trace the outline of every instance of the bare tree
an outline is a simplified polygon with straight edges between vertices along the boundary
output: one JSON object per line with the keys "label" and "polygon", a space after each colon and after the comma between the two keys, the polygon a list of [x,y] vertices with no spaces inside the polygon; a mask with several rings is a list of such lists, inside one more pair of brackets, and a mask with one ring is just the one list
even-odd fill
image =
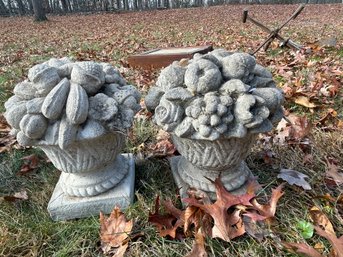
{"label": "bare tree", "polygon": [[4,15],[8,15],[9,13],[9,12],[3,1],[4,0],[0,0],[0,14]]}
{"label": "bare tree", "polygon": [[47,20],[47,19],[44,8],[43,9],[42,1],[40,0],[32,0],[35,21],[43,21]]}
{"label": "bare tree", "polygon": [[64,12],[68,12],[68,5],[66,0],[61,0],[61,2],[62,8]]}

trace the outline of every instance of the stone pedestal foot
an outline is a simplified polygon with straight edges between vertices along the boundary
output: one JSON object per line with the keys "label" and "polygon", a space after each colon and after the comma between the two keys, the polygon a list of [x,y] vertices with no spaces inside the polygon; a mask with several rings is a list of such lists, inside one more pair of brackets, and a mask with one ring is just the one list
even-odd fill
{"label": "stone pedestal foot", "polygon": [[[68,196],[63,190],[61,185],[65,179],[62,174],[55,188],[48,205],[48,210],[53,220],[57,221],[60,220],[66,220],[91,216],[98,216],[100,211],[104,213],[110,213],[116,205],[123,209],[127,208],[133,201],[134,195],[135,164],[132,154],[122,154],[118,156],[121,161],[121,167],[128,170],[120,172],[122,173],[126,172],[127,174],[123,180],[113,188],[105,192],[95,196],[85,197]],[[114,170],[118,170],[118,166]],[[114,163],[119,159],[117,158]],[[111,165],[107,166],[111,168]]]}
{"label": "stone pedestal foot", "polygon": [[[250,170],[243,160],[241,164],[238,168],[238,171],[231,174],[226,174],[222,179],[224,186],[232,193],[237,195],[246,193],[247,182],[250,178],[254,178]],[[185,164],[187,161],[184,157],[180,156],[176,156],[169,159],[173,176],[179,190],[181,198],[188,198],[187,190],[191,187],[187,180],[190,178],[183,179],[185,174],[189,175],[189,171],[185,173]],[[207,193],[212,200],[216,200],[216,197],[214,185],[204,177],[203,180],[198,174],[198,181],[192,181],[192,185],[201,190]],[[211,174],[208,170],[206,175],[205,172],[203,175],[213,180],[220,174]],[[239,181],[239,186],[231,191],[232,185],[238,183],[234,181]],[[239,173],[243,176],[240,178],[235,175]],[[204,184],[206,180],[209,182],[205,184]],[[215,177],[213,176],[218,175]]]}

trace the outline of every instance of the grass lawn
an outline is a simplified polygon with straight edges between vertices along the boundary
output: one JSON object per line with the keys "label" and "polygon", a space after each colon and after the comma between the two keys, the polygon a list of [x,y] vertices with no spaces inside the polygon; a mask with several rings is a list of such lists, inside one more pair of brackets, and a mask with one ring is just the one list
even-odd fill
{"label": "grass lawn", "polygon": [[[262,51],[256,55],[257,61],[269,67],[278,85],[285,90],[287,99],[285,106],[287,111],[299,115],[306,115],[313,125],[309,145],[293,144],[267,144],[264,137],[257,143],[247,161],[249,166],[264,188],[259,196],[263,200],[269,198],[271,190],[282,182],[276,178],[280,168],[294,169],[308,175],[312,190],[306,191],[296,186],[285,185],[285,193],[278,205],[275,222],[271,225],[269,234],[261,243],[247,235],[235,239],[228,243],[215,239],[206,239],[206,246],[209,256],[296,256],[283,248],[280,242],[306,242],[313,246],[317,244],[326,255],[330,250],[330,243],[317,235],[305,240],[296,225],[301,220],[310,221],[309,209],[316,204],[331,220],[338,236],[343,234],[342,206],[337,202],[330,202],[317,197],[327,194],[336,199],[342,195],[343,190],[337,186],[330,186],[324,173],[328,170],[327,160],[332,160],[341,172],[343,165],[343,97],[342,83],[343,43],[343,5],[308,5],[299,17],[282,30],[282,34],[297,42],[312,47],[312,54],[300,55],[286,49],[279,49],[275,43],[266,53]],[[158,47],[211,44],[216,48],[224,48],[234,51],[249,51],[255,48],[268,36],[250,23],[242,24],[241,17],[244,8],[249,8],[249,13],[270,27],[282,22],[296,9],[296,5],[256,5],[246,6],[237,5],[212,7],[116,14],[49,16],[49,21],[35,24],[30,17],[0,18],[0,113],[5,111],[3,104],[11,96],[14,85],[26,78],[28,69],[33,65],[54,57],[68,56],[80,60],[107,61],[119,67],[126,63],[126,57],[131,54]],[[99,232],[99,217],[61,222],[51,222],[47,209],[47,204],[60,174],[39,149],[13,147],[10,151],[0,153],[0,196],[11,195],[22,190],[28,191],[28,200],[14,202],[0,201],[0,256],[101,256]],[[149,213],[153,208],[156,195],[174,200],[181,206],[176,197],[177,188],[173,181],[167,158],[143,158],[136,163],[135,203],[125,211],[127,217],[135,220],[134,231],[143,232],[143,236],[130,243],[126,256],[184,256],[192,249],[193,239],[174,241],[159,237],[154,227],[147,222]],[[136,121],[125,148],[126,152],[142,155],[148,150],[144,146],[155,143],[158,128],[153,125],[151,119]],[[158,71],[148,73],[139,69],[121,68],[122,75],[145,94],[149,87],[154,84]],[[24,175],[17,175],[23,164],[22,158],[31,154],[37,155],[40,161],[37,169]],[[317,107],[309,108],[294,103],[298,95],[306,96]],[[334,37],[338,40],[335,46],[319,48],[315,41]],[[273,152],[272,162],[266,162],[264,158],[266,151]]]}

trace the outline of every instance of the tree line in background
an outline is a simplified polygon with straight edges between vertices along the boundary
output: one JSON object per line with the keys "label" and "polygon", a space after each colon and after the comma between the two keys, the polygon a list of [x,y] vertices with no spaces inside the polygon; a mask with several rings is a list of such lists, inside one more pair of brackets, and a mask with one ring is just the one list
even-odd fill
{"label": "tree line in background", "polygon": [[35,15],[36,20],[42,20],[46,19],[45,13],[53,13],[57,14],[83,12],[98,12],[102,11],[113,12],[119,11],[159,9],[196,7],[226,4],[285,4],[308,3],[318,4],[319,3],[341,3],[343,0],[0,0],[0,16],[27,15]]}

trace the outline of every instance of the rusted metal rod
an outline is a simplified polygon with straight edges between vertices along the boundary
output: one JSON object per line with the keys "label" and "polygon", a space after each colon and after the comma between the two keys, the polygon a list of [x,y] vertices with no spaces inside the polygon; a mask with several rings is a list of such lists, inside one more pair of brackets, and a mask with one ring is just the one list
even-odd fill
{"label": "rusted metal rod", "polygon": [[243,13],[243,23],[246,23],[247,20],[251,22],[256,25],[269,34],[268,38],[266,39],[264,43],[263,43],[255,50],[253,54],[254,54],[264,46],[265,46],[265,49],[268,48],[273,39],[276,38],[284,45],[290,48],[297,50],[299,50],[303,48],[302,46],[289,39],[285,39],[277,33],[288,23],[293,19],[295,19],[300,13],[304,8],[306,6],[303,4],[301,4],[288,20],[285,21],[281,26],[274,30],[272,30],[267,27],[258,21],[249,16],[248,11],[249,10],[244,10]]}

